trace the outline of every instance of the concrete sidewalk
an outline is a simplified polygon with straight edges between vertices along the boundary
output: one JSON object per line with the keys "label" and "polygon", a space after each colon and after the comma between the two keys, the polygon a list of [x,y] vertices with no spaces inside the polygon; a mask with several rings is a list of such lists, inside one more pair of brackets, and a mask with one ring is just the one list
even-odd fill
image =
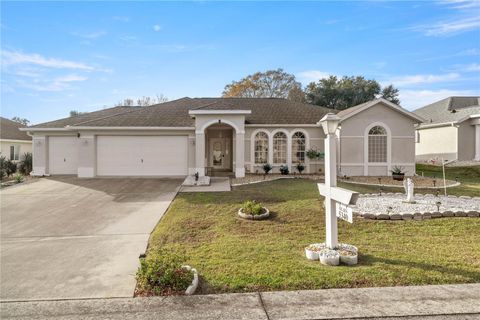
{"label": "concrete sidewalk", "polygon": [[337,289],[302,291],[188,296],[164,297],[72,300],[16,302],[2,302],[0,315],[2,319],[159,319],[243,319],[247,320],[308,319],[426,319],[434,320],[449,319],[480,319],[480,284],[466,284],[464,285],[453,285],[344,289]]}

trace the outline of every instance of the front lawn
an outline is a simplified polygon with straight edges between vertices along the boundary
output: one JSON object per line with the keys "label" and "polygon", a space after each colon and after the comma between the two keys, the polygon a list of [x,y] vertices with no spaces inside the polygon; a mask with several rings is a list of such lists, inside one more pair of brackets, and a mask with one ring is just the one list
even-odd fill
{"label": "front lawn", "polygon": [[[306,261],[303,248],[310,243],[325,241],[324,212],[315,181],[300,179],[287,179],[237,187],[232,192],[218,193],[180,193],[152,234],[149,246],[149,254],[162,248],[183,253],[188,257],[186,263],[196,268],[202,276],[201,293],[236,292],[266,290],[285,290],[325,288],[412,285],[480,282],[480,218],[447,218],[418,221],[378,221],[355,219],[353,225],[339,220],[339,240],[357,246],[360,252],[359,265],[351,267],[344,266],[334,267],[323,266],[318,262]],[[267,206],[274,214],[273,220],[249,221],[238,218],[236,213],[242,202],[249,199],[256,200]]]}

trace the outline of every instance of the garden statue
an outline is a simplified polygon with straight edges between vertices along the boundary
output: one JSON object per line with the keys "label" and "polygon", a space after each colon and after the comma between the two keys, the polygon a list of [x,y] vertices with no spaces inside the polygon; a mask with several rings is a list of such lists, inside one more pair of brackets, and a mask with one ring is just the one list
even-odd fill
{"label": "garden statue", "polygon": [[414,183],[411,178],[407,178],[407,179],[403,181],[403,183],[406,195],[407,195],[407,198],[405,202],[410,203],[415,203],[414,196]]}

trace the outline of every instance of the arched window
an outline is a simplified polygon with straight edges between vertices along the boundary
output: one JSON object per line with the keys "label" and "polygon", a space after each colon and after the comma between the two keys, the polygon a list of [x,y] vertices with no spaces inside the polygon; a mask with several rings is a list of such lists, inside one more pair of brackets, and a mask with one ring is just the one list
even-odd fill
{"label": "arched window", "polygon": [[268,135],[264,132],[259,132],[255,135],[254,144],[254,153],[255,163],[258,164],[264,164],[268,162]]}
{"label": "arched window", "polygon": [[375,126],[370,129],[368,136],[368,162],[373,163],[382,163],[387,162],[387,132],[385,128],[381,126]]}
{"label": "arched window", "polygon": [[304,133],[300,132],[295,132],[292,137],[292,163],[304,163],[305,161],[305,148],[306,141]]}
{"label": "arched window", "polygon": [[277,132],[273,137],[273,162],[276,164],[285,164],[287,161],[287,137],[285,133],[283,132]]}

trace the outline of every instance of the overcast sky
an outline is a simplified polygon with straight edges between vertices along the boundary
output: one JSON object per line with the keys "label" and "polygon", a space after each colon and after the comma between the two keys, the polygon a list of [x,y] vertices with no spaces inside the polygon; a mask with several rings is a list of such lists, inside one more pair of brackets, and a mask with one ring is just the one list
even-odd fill
{"label": "overcast sky", "polygon": [[429,2],[246,2],[221,3],[217,2],[87,2],[83,3],[59,2],[1,2],[1,114],[5,117],[21,116],[37,123],[67,116],[70,110],[91,111],[109,106],[123,99],[162,94],[169,98],[219,96],[227,83],[257,71],[280,68],[295,75],[304,85],[328,75],[362,75],[385,84],[392,83],[400,89],[402,106],[410,110],[452,95],[480,95],[480,1],[454,1]]}

